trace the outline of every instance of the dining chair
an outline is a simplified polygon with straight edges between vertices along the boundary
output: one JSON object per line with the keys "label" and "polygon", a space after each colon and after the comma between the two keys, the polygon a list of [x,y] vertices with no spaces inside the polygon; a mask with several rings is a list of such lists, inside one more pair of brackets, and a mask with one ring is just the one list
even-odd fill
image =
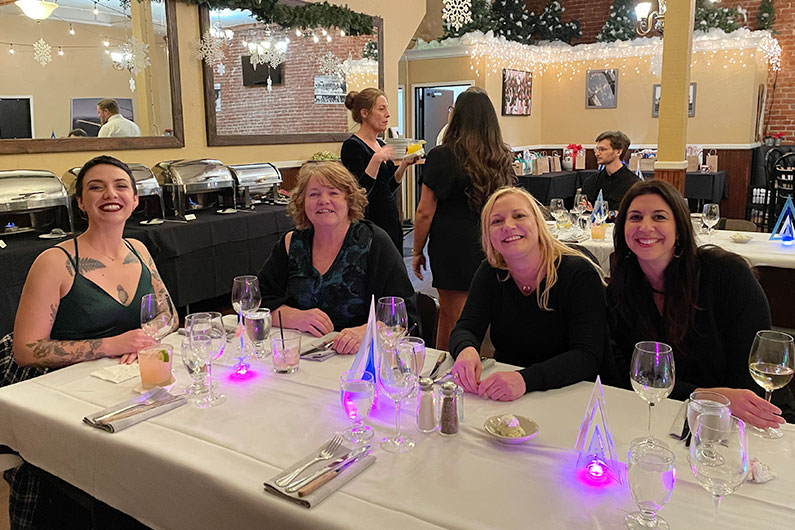
{"label": "dining chair", "polygon": [[439,311],[440,312],[438,299],[428,294],[417,291],[417,303],[421,327],[421,335],[425,343],[429,347],[435,347],[437,335]]}

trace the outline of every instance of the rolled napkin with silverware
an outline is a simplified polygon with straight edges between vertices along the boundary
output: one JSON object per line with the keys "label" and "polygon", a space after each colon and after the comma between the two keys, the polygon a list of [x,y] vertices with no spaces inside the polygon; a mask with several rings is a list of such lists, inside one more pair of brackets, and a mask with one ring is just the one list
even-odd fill
{"label": "rolled napkin with silverware", "polygon": [[113,433],[118,432],[131,426],[179,407],[187,403],[185,397],[172,395],[163,388],[158,387],[136,397],[114,405],[89,416],[83,417],[83,422],[93,427]]}
{"label": "rolled napkin with silverware", "polygon": [[332,440],[264,483],[265,491],[309,509],[318,504],[374,463],[377,457],[370,455],[371,450],[370,446],[348,447]]}

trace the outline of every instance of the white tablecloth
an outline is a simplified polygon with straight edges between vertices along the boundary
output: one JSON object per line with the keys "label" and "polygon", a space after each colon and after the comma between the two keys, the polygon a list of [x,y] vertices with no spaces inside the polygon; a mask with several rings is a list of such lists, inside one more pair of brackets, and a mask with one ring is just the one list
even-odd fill
{"label": "white tablecloth", "polygon": [[[762,233],[742,232],[742,234],[751,236],[751,240],[746,243],[736,243],[731,240],[732,235],[740,232],[715,230],[709,242],[706,235],[699,235],[698,240],[701,245],[710,243],[721,247],[728,251],[741,255],[748,259],[752,266],[769,266],[782,268],[795,269],[795,246],[783,246],[780,241],[769,241],[770,233]],[[587,240],[580,245],[592,252],[596,257],[605,274],[609,275],[610,256],[613,251],[613,225],[609,225],[605,239],[601,241]]]}
{"label": "white tablecloth", "polygon": [[[138,379],[116,385],[90,376],[92,371],[117,361],[107,359],[80,364],[0,390],[0,442],[18,450],[24,458],[156,529],[392,529],[452,528],[477,530],[508,529],[623,529],[623,516],[635,508],[626,484],[602,488],[587,487],[575,477],[573,445],[593,386],[586,382],[559,390],[533,393],[511,403],[495,403],[466,394],[463,431],[452,439],[416,431],[412,407],[402,412],[404,430],[418,442],[414,451],[400,455],[385,453],[374,443],[377,463],[320,505],[310,511],[266,494],[261,483],[311,451],[348,424],[339,404],[338,376],[351,365],[352,357],[336,356],[323,363],[302,362],[299,373],[279,376],[270,372],[270,361],[254,363],[255,376],[245,381],[230,381],[228,367],[215,369],[226,403],[209,411],[186,406],[112,435],[82,424],[81,417],[129,397]],[[722,503],[719,528],[742,529],[795,528],[795,428],[787,424],[785,438],[774,441],[751,438],[752,453],[773,467],[779,478],[763,485],[747,483]],[[661,512],[674,529],[714,529],[711,498],[696,482],[687,465],[685,445],[666,436],[680,402],[667,400],[654,409],[653,434],[667,440],[677,455],[677,483],[671,501]],[[618,453],[623,460],[632,439],[645,434],[647,407],[633,392],[606,387],[607,408]],[[533,418],[540,426],[540,434],[525,446],[505,446],[492,439],[481,427],[486,417],[509,412]],[[376,439],[393,433],[394,411],[391,401],[383,398],[367,422],[375,428]],[[178,391],[189,382],[184,368],[175,364]],[[436,359],[435,352],[428,352],[425,369]]]}

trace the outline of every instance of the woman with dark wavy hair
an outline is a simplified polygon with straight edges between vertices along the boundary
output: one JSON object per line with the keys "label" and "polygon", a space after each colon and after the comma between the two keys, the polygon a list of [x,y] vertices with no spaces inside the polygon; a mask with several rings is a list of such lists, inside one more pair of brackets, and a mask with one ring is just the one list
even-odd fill
{"label": "woman with dark wavy hair", "polygon": [[440,313],[436,348],[447,350],[450,334],[464,307],[472,278],[484,257],[480,242],[479,215],[486,200],[497,188],[514,184],[516,179],[512,169],[512,153],[502,140],[501,131],[493,105],[486,92],[478,87],[470,87],[458,97],[442,144],[429,152],[423,171],[423,181],[420,201],[416,211],[412,269],[420,280],[427,263],[422,251],[430,234],[428,250],[433,278],[433,285],[439,293]]}
{"label": "woman with dark wavy hair", "polygon": [[[750,268],[742,257],[713,246],[697,247],[686,201],[673,185],[658,179],[636,183],[624,197],[615,223],[613,260],[608,295],[612,334],[617,346],[615,353],[625,383],[634,346],[638,341],[655,340],[667,343],[673,348],[676,367],[676,381],[671,398],[685,400],[695,389],[708,389],[725,395],[731,402],[732,414],[760,428],[776,426],[784,421],[781,410],[758,396],[762,389],[751,378],[748,368],[748,356],[756,331],[771,328],[771,317],[766,297]],[[785,414],[790,420],[792,395],[786,388],[774,393],[774,400],[787,410]]]}

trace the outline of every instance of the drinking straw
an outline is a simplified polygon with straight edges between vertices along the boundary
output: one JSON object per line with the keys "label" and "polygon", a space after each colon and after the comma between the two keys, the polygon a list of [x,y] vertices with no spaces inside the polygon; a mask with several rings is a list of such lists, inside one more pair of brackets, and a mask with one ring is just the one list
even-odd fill
{"label": "drinking straw", "polygon": [[279,326],[280,335],[283,349],[285,348],[284,343],[284,337],[283,332],[282,319],[280,311],[277,311]]}

